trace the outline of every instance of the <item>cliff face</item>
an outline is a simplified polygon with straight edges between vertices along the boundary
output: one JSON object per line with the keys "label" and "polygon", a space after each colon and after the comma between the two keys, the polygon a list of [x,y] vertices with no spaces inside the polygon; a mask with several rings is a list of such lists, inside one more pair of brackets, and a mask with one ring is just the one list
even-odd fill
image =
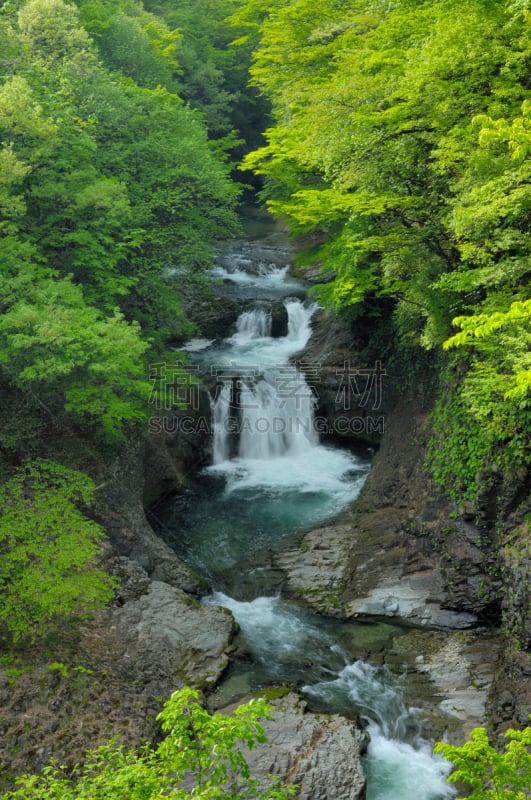
{"label": "cliff face", "polygon": [[[489,721],[499,734],[509,727],[525,727],[531,708],[530,503],[528,472],[506,477],[495,473],[481,476],[475,506],[457,507],[431,480],[424,467],[430,410],[420,386],[414,398],[400,398],[400,381],[391,375],[376,410],[359,401],[337,410],[346,366],[357,368],[349,329],[321,314],[308,350],[297,359],[314,376],[321,414],[333,424],[338,415],[362,419],[370,411],[382,416],[382,429],[371,438],[380,442],[372,470],[355,506],[338,521],[306,533],[301,541],[277,553],[273,564],[279,587],[321,612],[346,618],[387,619],[412,628],[384,658],[393,667],[418,672],[419,688],[427,673],[453,708],[467,708],[463,729]],[[52,756],[67,764],[76,762],[86,748],[98,746],[113,735],[129,745],[157,735],[156,714],[172,691],[186,683],[209,689],[223,673],[231,653],[235,626],[227,611],[202,608],[192,599],[205,591],[204,581],[184,566],[151,528],[144,509],[162,494],[186,488],[188,472],[208,459],[209,441],[202,431],[183,436],[173,414],[167,413],[165,424],[131,442],[113,465],[110,479],[100,491],[97,517],[109,531],[108,567],[122,580],[115,604],[78,629],[64,630],[52,646],[40,646],[21,658],[16,655],[0,669],[1,762],[10,766],[2,780],[7,787],[13,774],[42,768]],[[429,651],[419,642],[416,629],[432,631]],[[354,430],[349,441],[368,438]]]}
{"label": "cliff face", "polygon": [[[319,311],[309,346],[296,360],[313,382],[320,414],[328,420],[331,437],[379,444],[370,474],[356,504],[338,521],[307,533],[298,544],[277,552],[272,567],[280,576],[278,586],[320,612],[348,618],[385,619],[425,630],[462,632],[435,653],[417,653],[427,666],[448,658],[448,651],[458,650],[458,663],[466,665],[466,676],[458,679],[447,664],[446,670],[472,694],[473,724],[490,721],[497,731],[527,725],[531,699],[530,538],[529,474],[525,471],[509,477],[495,473],[479,475],[476,503],[457,506],[431,479],[423,463],[430,434],[430,405],[420,384],[413,397],[405,398],[399,374],[384,375],[380,389],[365,397],[351,394],[345,409],[345,370],[371,370],[374,365],[358,364],[349,327]],[[160,431],[130,445],[127,455],[117,464],[113,484],[108,488],[105,522],[116,551],[146,572],[148,578],[198,595],[205,590],[201,580],[188,571],[165,544],[155,536],[144,515],[144,507],[161,494],[186,487],[188,470],[208,460],[209,441],[201,432],[183,436],[171,419]],[[361,431],[352,425],[346,436],[336,431],[337,418],[364,420],[371,416],[380,418],[380,427],[367,436],[367,424]],[[481,703],[474,691],[481,687]],[[435,666],[432,672],[445,682]]]}
{"label": "cliff face", "polygon": [[[456,504],[432,480],[424,465],[430,432],[430,406],[420,385],[412,398],[401,397],[399,376],[388,376],[378,412],[382,417],[382,435],[369,477],[350,513],[338,522],[307,533],[300,542],[278,555],[275,564],[285,575],[285,589],[322,612],[343,617],[389,618],[407,625],[431,629],[500,631],[502,637],[496,657],[484,655],[493,671],[485,715],[497,731],[526,725],[531,708],[530,523],[529,473],[523,468],[520,473],[505,477],[495,472],[478,475],[476,503]],[[316,321],[314,338],[300,360],[325,362],[324,381],[317,387],[323,412],[337,415],[337,398],[341,396],[342,366],[347,360],[352,368],[366,369],[368,365],[357,363],[348,328],[323,315]],[[358,418],[368,409],[354,405],[348,412]],[[352,439],[368,440],[363,431]]]}
{"label": "cliff face", "polygon": [[134,438],[111,465],[106,464],[107,481],[99,487],[96,517],[108,530],[109,542],[104,556],[107,569],[120,579],[120,588],[113,603],[82,624],[68,624],[46,641],[19,653],[16,649],[3,659],[0,671],[0,789],[9,788],[16,774],[43,769],[51,757],[70,767],[81,760],[86,749],[98,747],[113,737],[130,748],[160,735],[156,717],[165,699],[184,684],[206,689],[217,681],[226,668],[236,627],[231,614],[220,608],[204,608],[192,597],[205,591],[204,581],[189,570],[155,534],[146,517],[142,499],[185,486],[187,470],[203,454],[200,441],[164,434]]}

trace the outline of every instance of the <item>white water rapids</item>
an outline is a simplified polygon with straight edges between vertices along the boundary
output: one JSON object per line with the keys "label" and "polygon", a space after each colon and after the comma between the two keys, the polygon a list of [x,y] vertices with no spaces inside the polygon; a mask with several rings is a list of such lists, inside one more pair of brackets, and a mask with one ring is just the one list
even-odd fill
{"label": "white water rapids", "polygon": [[[327,498],[322,505],[323,517],[342,509],[358,495],[368,467],[348,451],[319,444],[319,426],[323,422],[314,418],[314,396],[303,375],[288,359],[304,348],[311,334],[311,319],[316,309],[315,305],[305,306],[299,299],[285,302],[288,319],[288,331],[285,337],[273,338],[269,335],[269,318],[266,312],[260,309],[242,314],[238,320],[236,333],[229,339],[230,349],[221,356],[217,354],[216,363],[227,370],[233,370],[233,377],[224,380],[212,405],[214,425],[213,464],[209,471],[226,476],[226,492],[265,486],[270,491],[283,491],[291,487],[301,493],[324,492]],[[235,385],[238,398],[234,403]]]}
{"label": "white water rapids", "polygon": [[[315,398],[304,377],[292,360],[308,343],[315,306],[296,299],[285,300],[288,322],[287,335],[275,338],[271,337],[271,314],[264,305],[240,314],[234,334],[220,347],[202,350],[198,362],[215,369],[220,378],[211,404],[214,430],[213,465],[205,471],[208,477],[223,482],[222,495],[203,498],[201,522],[188,535],[192,566],[212,576],[243,562],[251,575],[248,540],[254,537],[262,547],[275,540],[270,531],[288,521],[293,530],[315,526],[337,514],[356,498],[367,474],[368,463],[347,450],[321,443],[319,422],[314,415]],[[330,630],[318,617],[305,614],[276,597],[257,597],[250,601],[237,600],[219,591],[202,600],[206,605],[221,605],[231,610],[266,683],[287,681],[299,669],[298,683],[307,682],[302,691],[325,710],[337,713],[358,712],[367,720],[371,738],[365,765],[368,776],[368,800],[446,800],[455,794],[445,781],[450,765],[432,754],[430,744],[422,739],[415,710],[404,706],[400,679],[385,668],[376,668],[360,661],[349,663]],[[220,265],[213,273],[239,286],[250,286],[278,297],[278,291],[291,292],[286,267],[276,269],[270,265],[250,275],[240,261],[232,270]]]}
{"label": "white water rapids", "polygon": [[329,631],[323,630],[318,621],[288,606],[277,597],[261,597],[249,602],[238,601],[218,591],[203,601],[205,605],[220,605],[231,610],[254,656],[265,668],[271,679],[283,680],[282,666],[300,660],[330,674],[328,679],[304,685],[301,691],[331,713],[358,712],[368,723],[370,742],[364,766],[368,779],[367,800],[447,800],[455,796],[455,790],[445,782],[451,766],[442,758],[433,754],[430,744],[422,738],[415,708],[406,708],[402,695],[402,679],[383,667],[375,667],[361,661],[334,668],[327,665],[341,658],[347,661]]}

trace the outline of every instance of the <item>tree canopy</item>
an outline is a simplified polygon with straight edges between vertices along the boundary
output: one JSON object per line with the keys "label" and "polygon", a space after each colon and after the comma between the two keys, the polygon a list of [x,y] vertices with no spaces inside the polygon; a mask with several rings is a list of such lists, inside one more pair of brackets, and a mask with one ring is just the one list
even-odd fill
{"label": "tree canopy", "polygon": [[[529,186],[531,122],[529,116],[530,18],[527,3],[443,0],[399,0],[391,5],[377,0],[326,0],[317,6],[309,0],[281,0],[272,4],[248,0],[236,16],[256,44],[252,79],[272,100],[275,123],[267,132],[267,145],[247,156],[246,164],[268,178],[265,193],[271,210],[287,219],[294,233],[303,233],[312,244],[305,258],[321,264],[330,280],[317,289],[320,301],[341,311],[356,306],[391,314],[396,340],[412,354],[424,348],[440,355],[442,344],[451,349],[450,372],[465,373],[452,397],[484,432],[482,456],[509,466],[528,458],[526,431],[530,421],[529,219],[531,198]],[[466,470],[456,481],[444,476],[447,484],[472,485],[476,474]]]}
{"label": "tree canopy", "polygon": [[180,100],[173,77],[179,69],[174,57],[179,35],[139,6],[138,20],[104,4],[92,7],[92,26],[105,52],[103,30],[112,43],[104,64],[76,6],[57,0],[29,0],[19,6],[4,6],[0,20],[0,233],[3,257],[0,275],[3,314],[0,333],[0,371],[11,390],[37,393],[43,402],[62,397],[63,411],[111,437],[120,437],[122,429],[143,417],[149,390],[147,357],[171,335],[182,333],[187,328],[172,275],[181,270],[199,271],[210,263],[212,243],[238,229],[235,208],[238,192],[218,147],[212,148],[200,116]]}
{"label": "tree canopy", "polygon": [[102,528],[83,514],[79,506],[87,507],[93,496],[94,484],[87,476],[53,463],[40,460],[18,470],[0,489],[0,621],[15,641],[45,636],[53,626],[64,621],[73,614],[86,614],[113,597],[115,581],[98,567],[99,552],[105,533]]}
{"label": "tree canopy", "polygon": [[[214,243],[240,229],[236,209],[240,189],[229,177],[226,147],[210,140],[203,114],[187,104],[179,94],[181,69],[176,56],[183,35],[141,5],[109,1],[73,4],[57,0],[15,0],[0,9],[0,396],[2,403],[0,438],[1,546],[4,564],[0,577],[1,619],[15,638],[31,637],[55,615],[80,613],[110,599],[112,584],[97,567],[102,530],[89,519],[92,481],[56,461],[76,462],[75,448],[98,451],[102,461],[147,418],[152,387],[150,364],[159,359],[169,336],[182,336],[192,329],[181,308],[179,286],[210,266]],[[87,516],[77,509],[80,500]]]}
{"label": "tree canopy", "polygon": [[453,746],[446,743],[438,743],[434,750],[453,762],[455,768],[448,780],[457,783],[464,783],[470,791],[465,794],[471,800],[491,800],[502,797],[506,800],[527,800],[531,783],[531,728],[528,727],[521,731],[510,729],[504,734],[507,741],[504,752],[499,752],[491,745],[485,728],[477,728],[472,731],[470,740],[460,747]]}

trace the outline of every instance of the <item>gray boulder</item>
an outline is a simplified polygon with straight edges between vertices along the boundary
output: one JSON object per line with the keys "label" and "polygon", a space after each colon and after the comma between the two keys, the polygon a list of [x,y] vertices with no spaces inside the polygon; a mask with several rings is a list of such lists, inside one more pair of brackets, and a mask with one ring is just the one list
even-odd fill
{"label": "gray boulder", "polygon": [[133,660],[137,667],[144,668],[149,672],[155,670],[162,671],[173,680],[175,688],[187,684],[202,688],[214,685],[228,665],[231,640],[237,627],[231,613],[222,607],[202,607],[182,591],[163,582],[153,580],[147,593],[113,611],[113,623],[129,646],[126,657]]}
{"label": "gray boulder", "polygon": [[364,800],[366,793],[366,781],[361,762],[361,756],[364,751],[368,740],[366,734],[357,724],[338,715],[317,715],[307,711],[305,702],[296,693],[290,692],[284,696],[271,702],[275,707],[271,719],[262,722],[268,741],[251,751],[242,750],[250,766],[252,778],[259,779],[268,774],[280,777],[282,781],[298,787],[295,796],[296,800]]}

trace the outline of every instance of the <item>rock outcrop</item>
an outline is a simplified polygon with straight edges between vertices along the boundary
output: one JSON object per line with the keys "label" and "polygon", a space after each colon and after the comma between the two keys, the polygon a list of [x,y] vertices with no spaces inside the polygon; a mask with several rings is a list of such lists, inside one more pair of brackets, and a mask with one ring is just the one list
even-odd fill
{"label": "rock outcrop", "polygon": [[365,800],[366,781],[360,759],[367,745],[368,737],[359,725],[338,715],[316,715],[307,711],[305,702],[295,693],[291,692],[273,702],[272,718],[262,723],[268,742],[251,751],[242,749],[250,767],[252,777],[261,780],[264,775],[269,774],[279,777],[288,784],[297,786],[295,800]]}
{"label": "rock outcrop", "polygon": [[460,518],[453,505],[437,492],[423,468],[427,412],[420,400],[401,403],[387,416],[386,434],[366,482],[352,510],[340,521],[306,533],[295,547],[290,547],[276,556],[275,565],[285,572],[287,590],[321,612],[343,617],[390,617],[407,624],[445,629],[469,628],[477,625],[481,614],[490,606],[485,587],[485,555],[480,545],[480,534],[472,524]]}
{"label": "rock outcrop", "polygon": [[386,425],[386,417],[398,397],[396,379],[378,357],[366,352],[360,354],[353,343],[353,332],[346,323],[319,308],[312,320],[312,337],[302,352],[297,354],[293,359],[305,375],[307,383],[312,387],[316,400],[316,415],[327,422],[328,437],[340,441],[353,441],[377,444],[381,441]]}
{"label": "rock outcrop", "polygon": [[121,576],[122,582],[117,605],[103,610],[78,630],[66,631],[55,641],[53,658],[38,646],[24,654],[25,662],[14,661],[5,671],[0,670],[0,761],[8,770],[1,778],[2,788],[10,785],[12,776],[43,768],[52,757],[69,767],[82,760],[85,750],[100,746],[113,737],[130,748],[160,735],[156,716],[171,693],[186,684],[205,690],[218,680],[227,665],[236,626],[230,612],[218,607],[203,608],[183,591],[163,582],[151,581],[146,572],[134,561],[122,557],[115,560],[113,571]]}
{"label": "rock outcrop", "polygon": [[236,625],[230,611],[217,606],[202,607],[184,592],[163,582],[151,581],[147,593],[113,610],[112,625],[121,631],[121,638],[127,645],[126,657],[134,661],[138,671],[144,674],[154,668],[164,671],[176,684],[207,688],[217,682],[229,661],[229,644],[236,630]]}
{"label": "rock outcrop", "polygon": [[204,581],[185,566],[170,548],[156,535],[147,519],[143,500],[146,487],[146,470],[149,475],[150,496],[154,496],[153,473],[145,467],[146,461],[156,464],[156,473],[159,479],[159,491],[182,488],[186,473],[184,461],[172,460],[161,436],[132,440],[122,454],[119,460],[114,462],[112,476],[101,488],[98,494],[97,514],[99,519],[105,527],[114,550],[119,555],[129,558],[143,568],[151,579],[165,582],[191,593],[204,591]]}
{"label": "rock outcrop", "polygon": [[[500,628],[502,636],[492,641],[499,657],[495,675],[489,662],[490,693],[485,716],[490,716],[496,729],[526,726],[531,708],[531,626],[529,594],[531,500],[528,471],[508,477],[495,472],[479,476],[476,503],[459,506],[434,485],[424,465],[429,434],[429,405],[419,384],[414,397],[398,399],[395,391],[383,397],[384,433],[369,476],[356,504],[341,520],[305,533],[296,545],[291,545],[275,555],[274,567],[284,575],[283,589],[320,612],[346,618],[390,618],[402,624],[441,630]],[[333,319],[328,326],[318,322],[316,337],[304,353],[304,358],[322,360],[327,364],[339,365],[349,352],[348,327]],[[321,412],[337,419],[337,375],[329,368],[321,372],[321,383],[315,387],[320,396]]]}

